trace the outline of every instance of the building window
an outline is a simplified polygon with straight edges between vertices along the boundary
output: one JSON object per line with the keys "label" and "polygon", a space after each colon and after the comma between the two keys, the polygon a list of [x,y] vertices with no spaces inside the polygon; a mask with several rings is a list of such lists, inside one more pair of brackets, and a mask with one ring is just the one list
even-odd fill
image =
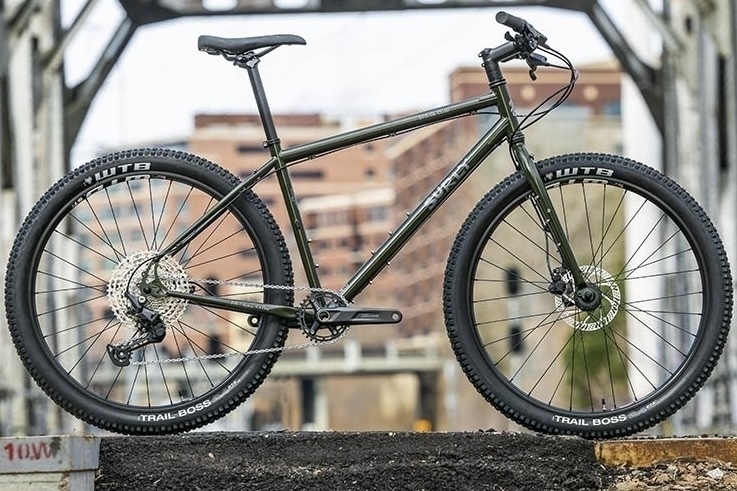
{"label": "building window", "polygon": [[257,153],[266,152],[265,148],[261,145],[251,144],[239,144],[236,148],[236,152],[241,154],[248,153]]}
{"label": "building window", "polygon": [[368,207],[366,214],[368,221],[379,222],[384,221],[387,217],[387,211],[386,207],[380,206]]}
{"label": "building window", "polygon": [[603,108],[603,114],[610,116],[621,116],[621,101],[617,100],[618,101],[613,101],[604,105]]}
{"label": "building window", "polygon": [[296,179],[300,179],[321,180],[324,178],[324,171],[317,169],[318,170],[311,169],[309,170],[295,170],[290,172],[291,177]]}

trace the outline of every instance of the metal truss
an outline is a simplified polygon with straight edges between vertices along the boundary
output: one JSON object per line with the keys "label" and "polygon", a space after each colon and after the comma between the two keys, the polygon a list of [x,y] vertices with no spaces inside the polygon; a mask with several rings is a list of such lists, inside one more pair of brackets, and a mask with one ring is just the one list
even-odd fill
{"label": "metal truss", "polygon": [[[69,150],[77,136],[92,101],[132,37],[137,27],[183,17],[206,16],[318,13],[473,8],[502,8],[526,6],[548,7],[581,12],[585,13],[610,47],[621,65],[639,87],[658,127],[663,129],[663,98],[660,69],[648,65],[638,58],[613,21],[601,6],[597,0],[444,0],[343,0],[213,0],[154,0],[143,2],[139,0],[118,0],[128,16],[120,25],[88,77],[76,86],[68,90],[65,106],[66,122],[66,145]],[[89,0],[78,17],[86,16],[86,9],[97,0]]]}

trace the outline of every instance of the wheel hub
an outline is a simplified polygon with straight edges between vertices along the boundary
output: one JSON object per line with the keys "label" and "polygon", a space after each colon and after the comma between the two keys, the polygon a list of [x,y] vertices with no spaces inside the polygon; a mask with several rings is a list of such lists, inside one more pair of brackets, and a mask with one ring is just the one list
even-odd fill
{"label": "wheel hub", "polygon": [[[599,330],[610,324],[618,313],[621,299],[620,289],[615,280],[608,272],[601,268],[594,266],[586,266],[581,271],[588,285],[579,289],[575,288],[571,272],[565,272],[561,274],[556,284],[562,293],[555,295],[556,310],[561,312],[561,318],[567,323],[576,329],[587,331]],[[559,286],[565,284],[565,289]]]}
{"label": "wheel hub", "polygon": [[588,284],[587,286],[576,291],[574,298],[575,305],[582,310],[587,311],[592,311],[598,307],[599,307],[602,299],[602,295],[600,290],[595,284]]}
{"label": "wheel hub", "polygon": [[[125,325],[135,331],[138,327],[138,316],[131,309],[130,302],[126,296],[128,291],[143,300],[148,308],[158,313],[164,324],[171,325],[181,317],[186,309],[187,300],[165,296],[156,296],[143,294],[138,286],[147,268],[147,263],[159,255],[158,251],[140,251],[129,255],[123,259],[113,271],[107,289],[107,297],[114,315]],[[169,256],[163,256],[158,261],[156,271],[159,279],[168,291],[174,291],[183,293],[190,291],[190,284],[183,268],[175,259]]]}

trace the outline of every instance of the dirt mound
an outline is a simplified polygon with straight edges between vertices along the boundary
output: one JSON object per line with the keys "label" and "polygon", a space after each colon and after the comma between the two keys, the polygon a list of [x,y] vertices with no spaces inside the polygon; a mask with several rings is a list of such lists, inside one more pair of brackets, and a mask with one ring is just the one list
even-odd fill
{"label": "dirt mound", "polygon": [[172,437],[108,437],[101,439],[100,466],[95,489],[120,491],[148,489],[165,490],[321,490],[465,490],[585,490],[606,489],[614,483],[620,471],[605,468],[595,460],[592,442],[577,438],[547,436],[517,433],[478,432],[472,433],[335,433],[280,432],[276,433],[194,433]]}

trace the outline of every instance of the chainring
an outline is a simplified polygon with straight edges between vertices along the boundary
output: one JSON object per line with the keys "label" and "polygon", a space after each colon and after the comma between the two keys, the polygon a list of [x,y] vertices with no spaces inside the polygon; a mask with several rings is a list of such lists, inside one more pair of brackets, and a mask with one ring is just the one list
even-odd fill
{"label": "chainring", "polygon": [[317,314],[319,310],[329,308],[346,307],[347,305],[344,299],[338,295],[330,292],[321,291],[312,293],[303,301],[300,304],[298,315],[300,327],[304,335],[309,339],[316,342],[324,342],[334,340],[340,338],[348,329],[350,325],[327,325],[319,321]]}

